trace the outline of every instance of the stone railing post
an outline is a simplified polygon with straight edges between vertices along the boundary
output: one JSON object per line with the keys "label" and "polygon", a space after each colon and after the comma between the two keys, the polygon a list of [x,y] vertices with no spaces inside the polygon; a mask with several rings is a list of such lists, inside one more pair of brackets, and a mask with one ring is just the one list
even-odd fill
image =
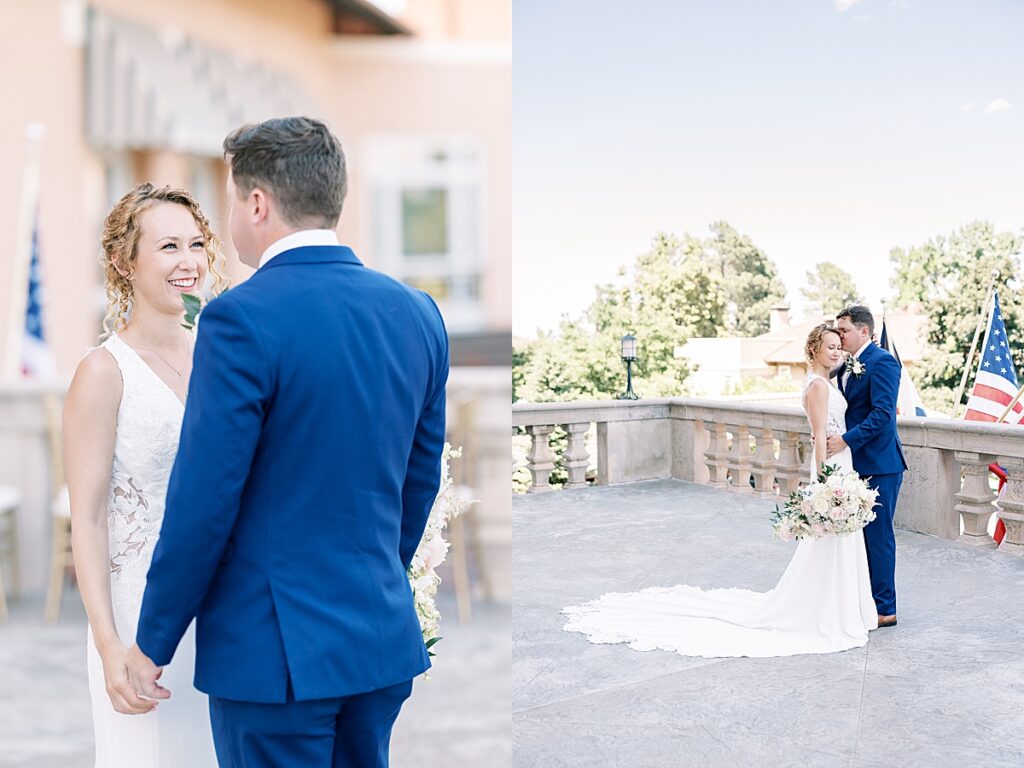
{"label": "stone railing post", "polygon": [[726,427],[722,422],[707,423],[708,435],[708,450],[704,453],[709,473],[709,485],[715,487],[724,487],[728,484],[727,477],[729,466],[729,454],[727,448],[727,440]]}
{"label": "stone railing post", "polygon": [[957,452],[953,455],[963,468],[964,474],[963,488],[955,495],[958,502],[954,509],[961,514],[964,529],[960,539],[971,544],[985,546],[992,546],[993,542],[987,531],[990,516],[995,510],[993,503],[995,496],[989,485],[989,465],[995,460],[994,456],[970,452]]}
{"label": "stone railing post", "polygon": [[565,488],[568,489],[585,487],[589,456],[585,444],[586,435],[590,427],[590,423],[568,423],[560,425],[568,436],[567,448],[563,456],[568,478]]}
{"label": "stone railing post", "polygon": [[998,550],[1024,556],[1024,459],[1019,458],[999,457],[999,463],[1007,472],[1007,479],[1002,496],[996,503],[999,510],[998,515],[1005,525],[1006,533]]}
{"label": "stone railing post", "polygon": [[531,448],[527,456],[527,466],[532,478],[532,484],[526,493],[540,493],[552,490],[549,482],[550,474],[554,467],[554,456],[549,443],[550,436],[554,429],[554,425],[529,425],[526,429],[531,438]]}
{"label": "stone railing post", "polygon": [[779,437],[780,446],[777,475],[779,480],[780,494],[786,496],[798,489],[801,476],[802,465],[800,464],[798,452],[799,434],[794,432],[783,432]]}
{"label": "stone railing post", "polygon": [[728,431],[732,434],[733,442],[732,449],[729,460],[729,466],[732,476],[732,489],[741,493],[751,493],[750,481],[751,477],[750,430],[748,426],[744,424],[727,426]]}
{"label": "stone railing post", "polygon": [[755,430],[756,444],[756,450],[754,458],[751,464],[754,481],[754,489],[756,493],[763,497],[775,495],[774,483],[776,466],[773,430],[769,427],[763,427]]}

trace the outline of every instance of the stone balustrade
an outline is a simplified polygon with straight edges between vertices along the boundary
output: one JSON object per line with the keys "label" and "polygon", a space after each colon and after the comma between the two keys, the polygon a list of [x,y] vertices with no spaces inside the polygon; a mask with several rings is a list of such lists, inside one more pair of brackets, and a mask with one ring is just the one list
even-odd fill
{"label": "stone balustrade", "polygon": [[[549,440],[558,426],[568,434],[568,446],[562,458],[568,479],[564,488],[577,488],[586,485],[586,469],[591,460],[582,436],[596,424],[596,483],[603,485],[654,479],[676,478],[763,497],[785,496],[806,480],[810,441],[809,427],[801,408],[681,398],[513,405],[514,430],[524,429],[531,443],[525,462],[532,481],[527,493],[551,492],[550,476],[557,462]],[[1003,520],[1008,532],[999,550],[1024,555],[1024,429],[1015,426],[899,416],[898,429],[910,470],[905,474],[895,518],[897,527],[988,547],[995,546],[987,531],[993,513]],[[988,466],[996,461],[1009,473],[1006,488],[998,499],[990,487]]]}

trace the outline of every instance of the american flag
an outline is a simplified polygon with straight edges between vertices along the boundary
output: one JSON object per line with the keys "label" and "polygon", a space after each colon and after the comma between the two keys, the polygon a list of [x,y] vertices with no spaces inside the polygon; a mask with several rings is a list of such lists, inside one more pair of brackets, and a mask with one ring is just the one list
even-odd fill
{"label": "american flag", "polygon": [[901,360],[894,343],[891,339],[884,318],[883,319],[881,337],[879,346],[892,354],[900,365],[901,370],[899,388],[897,398],[897,415],[912,415],[924,418],[928,415],[913,383]]}
{"label": "american flag", "polygon": [[57,373],[54,355],[46,340],[44,317],[44,296],[40,252],[38,212],[33,220],[29,277],[28,281],[24,331],[22,341],[21,371],[23,375],[35,377],[52,377]]}
{"label": "american flag", "polygon": [[[1016,395],[1019,387],[1002,317],[997,293],[995,293],[981,352],[981,358],[972,392],[968,401],[964,419],[977,421],[996,422]],[[1005,423],[1016,424],[1021,422],[1024,406],[1018,401],[1005,419]]]}

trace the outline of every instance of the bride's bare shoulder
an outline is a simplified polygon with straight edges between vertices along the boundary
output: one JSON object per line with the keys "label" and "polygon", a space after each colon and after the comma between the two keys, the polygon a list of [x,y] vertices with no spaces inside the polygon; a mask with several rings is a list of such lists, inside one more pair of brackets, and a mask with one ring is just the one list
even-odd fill
{"label": "bride's bare shoulder", "polygon": [[818,391],[819,392],[825,393],[830,386],[830,384],[822,377],[816,375],[812,376],[808,375],[805,385],[805,391],[810,392]]}
{"label": "bride's bare shoulder", "polygon": [[818,376],[809,377],[805,385],[803,398],[806,406],[812,408],[817,405],[828,401],[830,384],[824,379]]}
{"label": "bride's bare shoulder", "polygon": [[98,346],[91,349],[82,359],[77,366],[74,377],[92,383],[111,383],[115,380],[120,381],[120,369],[111,352],[105,346]]}
{"label": "bride's bare shoulder", "polygon": [[118,406],[122,393],[122,379],[120,369],[112,354],[104,347],[100,346],[92,349],[78,364],[68,391],[68,399],[73,404],[81,404],[89,407]]}

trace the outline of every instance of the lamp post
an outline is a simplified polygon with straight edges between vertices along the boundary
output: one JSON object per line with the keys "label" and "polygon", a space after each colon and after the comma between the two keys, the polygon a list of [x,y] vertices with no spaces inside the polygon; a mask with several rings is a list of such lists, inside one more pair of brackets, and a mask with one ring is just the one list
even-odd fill
{"label": "lamp post", "polygon": [[637,359],[637,339],[632,333],[628,333],[621,339],[621,359],[626,363],[627,369],[627,391],[618,399],[629,400],[636,400],[640,397],[633,391],[632,384],[631,366]]}

